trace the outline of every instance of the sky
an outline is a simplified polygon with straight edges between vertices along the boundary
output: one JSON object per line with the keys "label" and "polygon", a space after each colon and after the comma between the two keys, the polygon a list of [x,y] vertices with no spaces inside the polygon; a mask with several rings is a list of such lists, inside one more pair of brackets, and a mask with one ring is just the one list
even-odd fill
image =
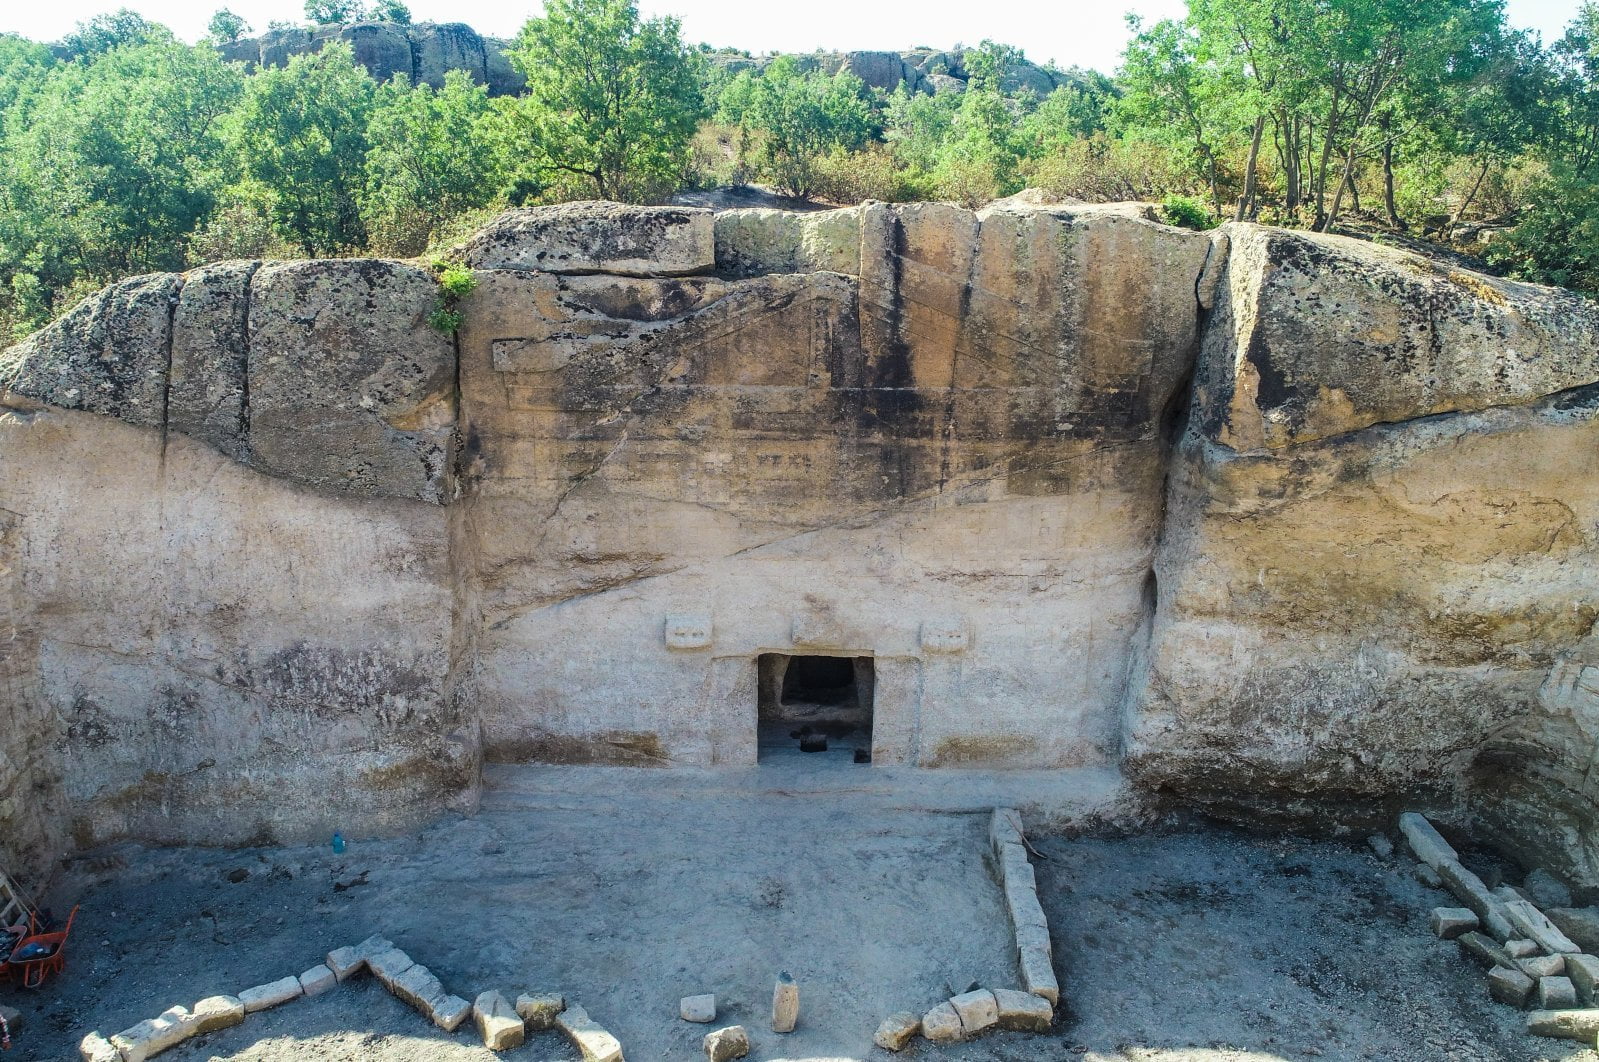
{"label": "sky", "polygon": [[[988,5],[965,0],[809,0],[795,5],[762,0],[638,0],[645,15],[672,14],[682,19],[685,40],[744,49],[752,52],[830,50],[899,50],[922,45],[943,48],[989,38],[1021,47],[1031,60],[1112,70],[1128,37],[1124,16],[1132,11],[1151,21],[1183,13],[1184,0],[1032,0]],[[47,42],[61,38],[78,22],[123,5],[170,27],[186,40],[198,40],[214,10],[225,5],[261,31],[271,21],[300,21],[304,0],[49,0],[0,0],[0,30]],[[460,21],[490,36],[510,37],[541,5],[535,0],[406,0],[416,21]],[[1505,0],[1510,24],[1540,31],[1547,42],[1557,38],[1578,9],[1581,0]]]}

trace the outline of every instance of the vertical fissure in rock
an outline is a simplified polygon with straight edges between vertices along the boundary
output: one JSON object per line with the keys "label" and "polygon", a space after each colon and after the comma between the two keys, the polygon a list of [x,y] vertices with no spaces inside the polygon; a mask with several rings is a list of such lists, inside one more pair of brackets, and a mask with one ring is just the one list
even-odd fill
{"label": "vertical fissure in rock", "polygon": [[240,316],[240,398],[238,420],[239,451],[241,460],[248,462],[252,454],[251,417],[251,364],[252,342],[251,318],[253,307],[253,288],[255,277],[263,263],[254,262],[244,278]]}
{"label": "vertical fissure in rock", "polygon": [[170,409],[176,317],[185,282],[181,277],[174,290],[168,297],[166,311],[167,318],[164,338],[162,390],[160,423],[161,433],[160,456],[159,464],[164,478],[166,455],[170,425]]}

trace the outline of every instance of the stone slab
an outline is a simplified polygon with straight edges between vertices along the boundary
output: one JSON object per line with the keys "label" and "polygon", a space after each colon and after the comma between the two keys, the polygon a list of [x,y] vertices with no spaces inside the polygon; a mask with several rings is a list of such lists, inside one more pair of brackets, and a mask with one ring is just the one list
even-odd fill
{"label": "stone slab", "polygon": [[995,999],[998,1015],[998,1028],[1008,1030],[1035,1032],[1048,1032],[1053,1024],[1053,1008],[1049,1001],[1037,995],[1012,989],[994,989],[992,993]]}
{"label": "stone slab", "polygon": [[479,994],[472,1005],[472,1013],[475,1023],[487,1049],[496,1052],[509,1050],[521,1045],[525,1038],[525,1024],[509,1001],[498,991],[491,990]]}
{"label": "stone slab", "polygon": [[1527,1030],[1529,1034],[1553,1038],[1575,1039],[1592,1042],[1599,1036],[1599,1009],[1584,1008],[1576,1009],[1549,1010],[1545,1009],[1534,1010],[1527,1015]]}
{"label": "stone slab", "polygon": [[874,1035],[874,1043],[885,1050],[895,1052],[903,1050],[922,1032],[922,1018],[908,1011],[894,1014],[883,1020]]}
{"label": "stone slab", "polygon": [[1537,1000],[1539,1008],[1547,1010],[1555,1010],[1575,1008],[1577,1004],[1577,995],[1570,979],[1563,976],[1546,976],[1538,979]]}
{"label": "stone slab", "polygon": [[1511,956],[1503,947],[1481,932],[1468,932],[1455,939],[1463,951],[1484,965],[1521,972],[1515,957]]}
{"label": "stone slab", "polygon": [[119,1053],[123,1062],[141,1062],[175,1046],[193,1035],[193,1028],[188,1021],[189,1013],[186,1007],[174,1006],[153,1019],[147,1019],[110,1037],[110,1041]]}
{"label": "stone slab", "polygon": [[682,998],[680,1002],[680,1016],[683,1020],[698,1023],[708,1023],[715,1020],[717,1011],[716,1006],[716,999],[714,994],[702,994]]}
{"label": "stone slab", "polygon": [[1478,929],[1480,923],[1477,915],[1468,908],[1453,908],[1439,907],[1432,910],[1430,918],[1430,925],[1433,933],[1441,939],[1454,939],[1464,933]]}
{"label": "stone slab", "polygon": [[1487,981],[1491,998],[1519,1009],[1526,1006],[1537,986],[1533,978],[1520,971],[1501,967],[1496,967],[1488,972]]}
{"label": "stone slab", "polygon": [[921,1020],[923,1034],[931,1043],[954,1043],[964,1038],[964,1030],[958,1014],[950,1002],[946,1001],[934,1006],[925,1013]]}
{"label": "stone slab", "polygon": [[319,964],[303,972],[299,977],[303,994],[308,997],[318,996],[334,988],[338,983],[338,979],[332,970],[326,965]]}
{"label": "stone slab", "polygon": [[569,1005],[557,1017],[556,1024],[579,1051],[584,1062],[623,1062],[622,1047],[615,1037],[589,1017],[585,1009],[576,1005]]}
{"label": "stone slab", "polygon": [[397,948],[391,948],[368,958],[367,964],[370,971],[385,987],[393,992],[396,979],[417,964],[402,950]]}
{"label": "stone slab", "polygon": [[1549,954],[1580,953],[1582,949],[1568,938],[1533,904],[1523,899],[1504,903],[1504,912],[1514,926]]}
{"label": "stone slab", "polygon": [[111,1042],[98,1032],[91,1032],[80,1040],[78,1049],[81,1062],[120,1062],[121,1054]]}
{"label": "stone slab", "polygon": [[1599,958],[1587,954],[1565,955],[1566,974],[1572,981],[1580,1004],[1584,1006],[1592,1006],[1594,1002],[1595,987],[1599,982]]}
{"label": "stone slab", "polygon": [[273,982],[256,986],[240,992],[238,998],[242,1000],[247,1013],[253,1013],[280,1005],[298,997],[303,993],[298,977],[288,976]]}
{"label": "stone slab", "polygon": [[447,1032],[453,1032],[465,1021],[472,1011],[472,1004],[461,997],[450,994],[432,1002],[429,1016],[435,1025]]}
{"label": "stone slab", "polygon": [[241,998],[227,995],[216,995],[199,1000],[190,1012],[188,1021],[192,1028],[192,1035],[204,1034],[241,1024],[245,1019],[247,1011]]}
{"label": "stone slab", "polygon": [[1422,814],[1407,811],[1399,816],[1399,828],[1416,858],[1438,870],[1443,863],[1459,863],[1459,853],[1451,846]]}
{"label": "stone slab", "polygon": [[981,989],[952,996],[949,1002],[959,1017],[966,1036],[974,1035],[996,1025],[999,1019],[997,1002],[992,991]]}

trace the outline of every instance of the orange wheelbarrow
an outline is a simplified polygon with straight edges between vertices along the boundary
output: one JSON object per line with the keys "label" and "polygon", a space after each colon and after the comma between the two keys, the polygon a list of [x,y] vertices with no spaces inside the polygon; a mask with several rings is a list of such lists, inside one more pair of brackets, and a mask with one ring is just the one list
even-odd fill
{"label": "orange wheelbarrow", "polygon": [[30,924],[30,931],[13,948],[4,968],[14,981],[18,981],[26,988],[39,988],[50,976],[58,974],[65,969],[66,945],[79,907],[74,906],[63,929],[38,933],[36,921]]}

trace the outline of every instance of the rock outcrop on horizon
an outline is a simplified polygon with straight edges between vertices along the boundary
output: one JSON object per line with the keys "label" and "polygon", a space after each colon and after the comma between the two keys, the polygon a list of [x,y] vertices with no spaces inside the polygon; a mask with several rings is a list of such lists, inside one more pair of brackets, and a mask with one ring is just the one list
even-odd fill
{"label": "rock outcrop on horizon", "polygon": [[453,338],[426,326],[437,285],[419,264],[368,260],[222,264],[117,283],[0,358],[0,571],[12,636],[1,658],[14,724],[0,740],[0,829],[18,866],[44,866],[66,849],[121,837],[230,843],[400,829],[475,802],[481,760],[710,766],[754,763],[760,657],[818,655],[872,659],[872,761],[926,767],[1120,767],[1148,796],[1257,821],[1370,821],[1400,802],[1420,802],[1583,884],[1599,884],[1599,827],[1587,772],[1599,717],[1599,307],[1573,294],[1481,276],[1373,244],[1240,223],[1201,234],[1157,224],[1138,206],[1049,206],[1020,196],[975,212],[944,204],[877,204],[811,213],[580,204],[507,213],[459,249],[478,281]]}
{"label": "rock outcrop on horizon", "polygon": [[390,22],[363,22],[344,25],[304,26],[270,30],[259,36],[221,44],[217,47],[226,60],[245,63],[248,68],[285,66],[292,56],[316,52],[333,40],[350,44],[356,61],[377,81],[387,81],[399,73],[415,83],[441,88],[448,70],[464,70],[479,84],[486,85],[491,95],[512,95],[522,91],[526,81],[505,56],[506,42],[482,36],[464,23],[424,23],[406,25]]}

